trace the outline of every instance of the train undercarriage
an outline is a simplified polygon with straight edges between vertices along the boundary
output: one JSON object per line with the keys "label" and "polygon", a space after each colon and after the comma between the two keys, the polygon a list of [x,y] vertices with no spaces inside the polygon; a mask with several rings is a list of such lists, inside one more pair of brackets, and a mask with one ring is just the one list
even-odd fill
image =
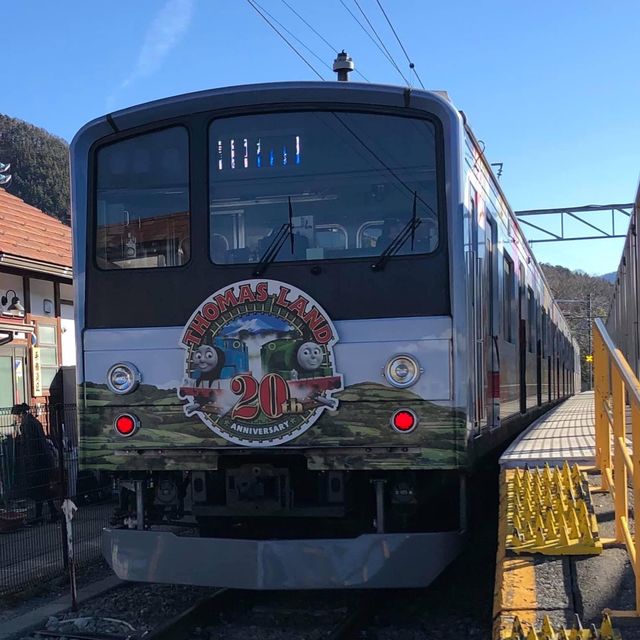
{"label": "train undercarriage", "polygon": [[255,589],[381,587],[417,587],[430,583],[461,549],[466,520],[465,478],[457,471],[392,470],[388,471],[307,471],[305,456],[253,456],[224,457],[216,471],[158,472],[130,475],[121,482],[120,506],[114,515],[113,526],[103,532],[103,552],[115,571],[123,579]]}

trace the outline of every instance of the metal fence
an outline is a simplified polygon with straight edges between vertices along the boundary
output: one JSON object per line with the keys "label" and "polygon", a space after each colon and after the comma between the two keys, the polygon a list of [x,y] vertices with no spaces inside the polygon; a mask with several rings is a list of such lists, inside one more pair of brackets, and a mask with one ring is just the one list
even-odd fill
{"label": "metal fence", "polygon": [[75,405],[40,406],[31,407],[29,414],[21,416],[12,415],[11,408],[0,408],[0,595],[10,594],[64,573],[67,568],[66,524],[60,507],[65,498],[71,498],[78,508],[73,520],[74,552],[76,566],[93,562],[100,554],[100,537],[102,528],[108,524],[114,507],[110,478],[79,470],[77,448],[78,438]]}

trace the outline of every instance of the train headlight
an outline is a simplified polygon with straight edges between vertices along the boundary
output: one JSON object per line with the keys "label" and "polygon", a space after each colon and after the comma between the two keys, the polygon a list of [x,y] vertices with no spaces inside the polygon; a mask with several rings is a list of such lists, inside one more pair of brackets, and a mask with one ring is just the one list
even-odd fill
{"label": "train headlight", "polygon": [[114,364],[107,372],[107,386],[114,394],[123,395],[133,392],[138,386],[141,380],[141,375],[138,369],[132,364],[128,362]]}
{"label": "train headlight", "polygon": [[398,388],[405,388],[413,385],[419,378],[422,371],[416,359],[409,355],[399,355],[391,358],[388,362],[385,368],[385,376],[389,383]]}

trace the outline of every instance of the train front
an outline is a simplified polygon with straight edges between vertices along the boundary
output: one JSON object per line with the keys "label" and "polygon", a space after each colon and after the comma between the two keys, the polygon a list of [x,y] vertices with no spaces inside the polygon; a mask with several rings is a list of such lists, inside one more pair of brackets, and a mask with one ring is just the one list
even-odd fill
{"label": "train front", "polygon": [[116,475],[121,498],[111,527],[103,531],[103,553],[118,576],[125,579],[259,589],[419,586],[429,584],[459,552],[464,526],[464,479],[467,430],[462,394],[469,381],[456,382],[453,276],[450,209],[457,200],[458,115],[442,97],[400,89],[331,83],[298,83],[210,91],[124,110],[86,126],[73,141],[73,159],[78,338],[83,358],[78,371],[82,466]]}

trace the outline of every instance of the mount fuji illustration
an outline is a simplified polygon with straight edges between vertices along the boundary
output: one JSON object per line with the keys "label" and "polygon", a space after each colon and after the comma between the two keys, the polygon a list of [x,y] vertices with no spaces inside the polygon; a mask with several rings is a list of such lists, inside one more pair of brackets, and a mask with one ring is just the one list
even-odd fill
{"label": "mount fuji illustration", "polygon": [[225,337],[241,337],[249,335],[257,335],[266,333],[287,334],[291,332],[292,328],[290,324],[276,317],[265,314],[250,314],[237,319],[228,324],[220,333]]}

